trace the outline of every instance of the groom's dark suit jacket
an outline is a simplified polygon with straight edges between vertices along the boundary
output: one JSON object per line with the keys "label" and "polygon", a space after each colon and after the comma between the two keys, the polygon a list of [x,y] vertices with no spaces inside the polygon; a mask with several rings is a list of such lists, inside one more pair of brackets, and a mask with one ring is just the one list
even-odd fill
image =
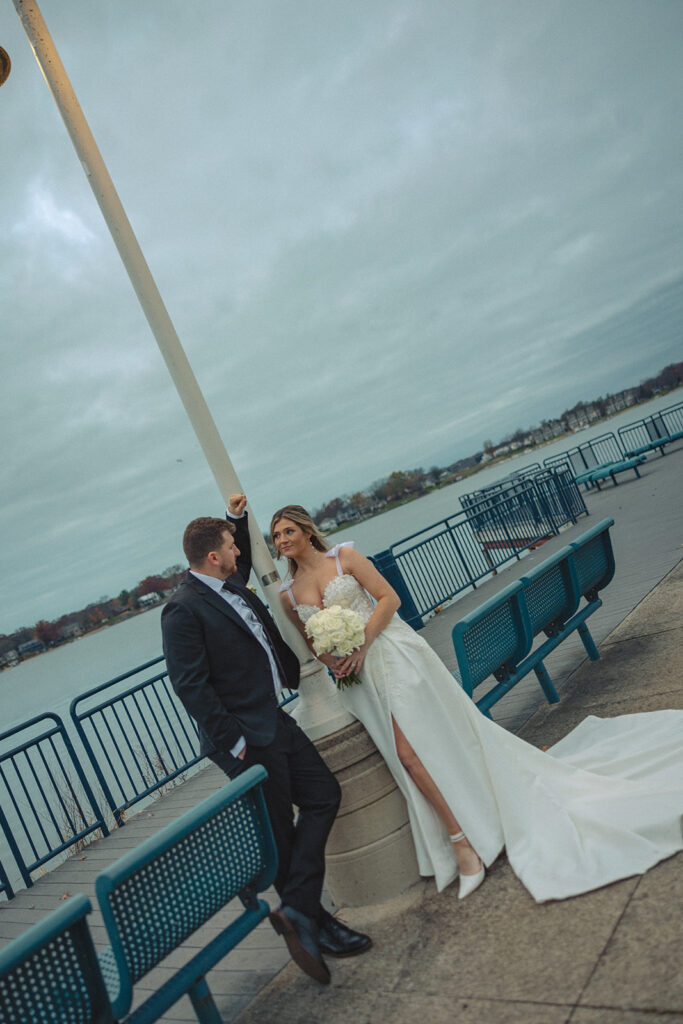
{"label": "groom's dark suit jacket", "polygon": [[[223,598],[189,572],[177,592],[169,599],[162,612],[163,647],[170,679],[176,693],[199,727],[200,753],[209,754],[216,750],[228,754],[243,735],[250,746],[263,747],[272,742],[275,734],[279,702],[275,694],[271,669],[267,654],[241,618]],[[229,588],[242,597],[260,619],[271,641],[286,687],[296,688],[299,680],[299,660],[284,641],[266,607],[246,586],[252,565],[246,515],[235,522],[235,542],[240,551],[237,572],[228,579]]]}

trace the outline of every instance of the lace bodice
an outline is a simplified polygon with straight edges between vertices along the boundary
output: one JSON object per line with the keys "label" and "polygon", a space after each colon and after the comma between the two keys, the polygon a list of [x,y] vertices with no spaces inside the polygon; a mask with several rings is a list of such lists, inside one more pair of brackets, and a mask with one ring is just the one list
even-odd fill
{"label": "lace bodice", "polygon": [[[326,552],[326,557],[335,557],[337,565],[337,575],[327,585],[323,594],[323,607],[329,607],[335,605],[350,608],[362,616],[366,623],[374,610],[373,602],[361,584],[351,575],[344,573],[339,560],[339,551],[342,547],[351,546],[353,542],[342,542]],[[300,619],[304,624],[315,613],[321,609],[318,605],[297,604],[291,590],[293,580],[282,584],[281,591],[287,591]]]}

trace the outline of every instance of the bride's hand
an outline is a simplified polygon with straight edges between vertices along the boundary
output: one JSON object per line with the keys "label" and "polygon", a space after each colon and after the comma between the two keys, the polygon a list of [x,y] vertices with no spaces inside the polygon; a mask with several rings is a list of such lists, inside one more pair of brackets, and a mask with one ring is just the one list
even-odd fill
{"label": "bride's hand", "polygon": [[336,667],[338,659],[330,653],[324,653],[316,656],[324,665],[334,672],[336,672]]}
{"label": "bride's hand", "polygon": [[342,678],[352,673],[358,673],[362,668],[367,652],[368,644],[367,642],[355,650],[349,655],[345,657],[337,659],[337,663],[333,668],[333,672],[337,678]]}

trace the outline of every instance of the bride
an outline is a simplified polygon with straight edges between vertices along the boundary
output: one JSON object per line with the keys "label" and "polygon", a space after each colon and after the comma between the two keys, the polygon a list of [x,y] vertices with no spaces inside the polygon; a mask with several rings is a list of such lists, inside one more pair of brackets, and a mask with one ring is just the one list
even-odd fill
{"label": "bride", "polygon": [[366,727],[406,798],[420,873],[433,876],[440,891],[459,874],[459,898],[472,893],[484,880],[485,870],[505,848],[513,870],[537,901],[566,898],[641,872],[683,848],[683,711],[662,711],[603,719],[589,717],[546,753],[537,749],[484,717],[427,643],[396,615],[400,598],[371,563],[347,542],[329,548],[310,516],[300,505],[288,505],[273,514],[270,534],[278,554],[287,558],[290,578],[280,587],[285,612],[307,640],[304,623],[320,608],[340,605],[357,611],[365,621],[365,642],[348,657],[317,656],[339,679],[356,672],[361,681],[339,691],[344,706]]}

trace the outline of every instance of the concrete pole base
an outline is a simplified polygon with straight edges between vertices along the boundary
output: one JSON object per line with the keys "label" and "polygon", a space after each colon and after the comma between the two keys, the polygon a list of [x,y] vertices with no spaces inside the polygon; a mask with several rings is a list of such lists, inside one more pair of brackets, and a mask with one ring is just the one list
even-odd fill
{"label": "concrete pole base", "polygon": [[419,881],[420,877],[405,800],[385,763],[364,727],[357,721],[317,741],[315,745],[341,785],[342,801],[338,815],[327,842],[325,882],[332,898],[338,906],[362,906],[381,902],[395,897]]}
{"label": "concrete pole base", "polygon": [[316,659],[309,655],[308,660],[302,663],[300,682],[298,690],[299,698],[293,705],[292,716],[310,739],[315,742],[323,737],[336,733],[344,727],[356,721],[353,715],[343,707],[336,687],[330,678],[325,667]]}

